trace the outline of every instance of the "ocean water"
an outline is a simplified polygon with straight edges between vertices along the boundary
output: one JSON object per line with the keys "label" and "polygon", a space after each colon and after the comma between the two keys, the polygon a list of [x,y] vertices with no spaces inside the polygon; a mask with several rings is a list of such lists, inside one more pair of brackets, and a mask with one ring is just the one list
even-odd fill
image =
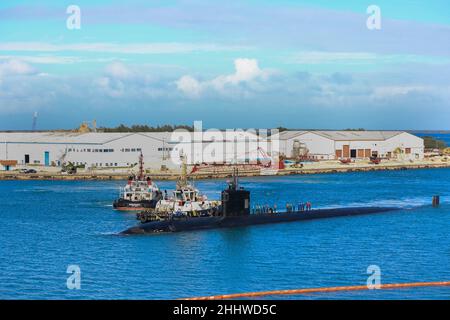
{"label": "ocean water", "polygon": [[[450,169],[415,170],[295,176],[285,177],[261,177],[241,179],[241,184],[252,191],[252,203],[283,205],[287,202],[311,201],[314,207],[331,207],[381,205],[403,207],[400,211],[367,216],[339,218],[230,229],[147,236],[118,236],[118,232],[137,223],[133,214],[114,211],[111,204],[123,182],[117,181],[98,182],[56,181],[0,181],[0,299],[168,299],[256,291],[367,284],[367,266],[376,264],[381,270],[381,283],[388,283],[450,280]],[[394,290],[379,290],[273,297],[283,299],[449,299],[450,287],[436,287]],[[225,184],[224,180],[196,181],[196,186],[211,198],[218,198]],[[81,289],[69,290],[66,286],[68,265],[79,265],[81,272]],[[431,208],[431,196],[441,194],[442,205],[438,208]],[[173,189],[174,182],[160,182],[160,188]]]}

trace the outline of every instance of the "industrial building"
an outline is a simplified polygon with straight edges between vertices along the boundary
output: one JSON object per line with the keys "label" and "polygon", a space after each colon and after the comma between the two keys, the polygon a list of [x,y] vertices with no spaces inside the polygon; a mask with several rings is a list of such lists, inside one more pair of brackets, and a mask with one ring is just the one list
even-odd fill
{"label": "industrial building", "polygon": [[288,157],[308,156],[320,160],[327,160],[345,158],[363,159],[373,156],[384,158],[395,158],[407,160],[423,159],[424,153],[424,144],[423,139],[409,133],[402,131],[343,131],[316,130],[312,131],[284,131],[279,134],[280,146],[280,150]]}
{"label": "industrial building", "polygon": [[130,167],[137,163],[139,154],[143,153],[147,168],[178,167],[179,155],[185,153],[188,157],[188,163],[213,162],[248,162],[266,156],[276,156],[281,155],[287,158],[297,158],[306,157],[321,160],[327,160],[343,158],[366,158],[373,156],[388,158],[422,159],[424,151],[423,139],[403,131],[284,131],[278,134],[266,136],[259,135],[254,132],[233,131],[226,134],[222,131],[175,134],[171,132],[134,133],[66,132],[0,132],[0,170],[11,170],[18,166],[30,165],[48,167],[57,167],[69,162],[89,168],[117,168]]}

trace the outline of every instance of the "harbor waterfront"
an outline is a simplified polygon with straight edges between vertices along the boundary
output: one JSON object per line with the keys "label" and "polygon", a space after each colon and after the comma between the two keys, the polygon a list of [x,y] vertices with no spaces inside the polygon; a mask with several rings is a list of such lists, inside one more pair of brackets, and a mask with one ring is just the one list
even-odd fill
{"label": "harbor waterfront", "polygon": [[[248,177],[254,177],[264,175],[286,176],[289,175],[301,175],[333,173],[360,172],[394,170],[421,169],[446,168],[450,167],[450,161],[445,157],[436,157],[431,159],[418,161],[406,161],[386,160],[379,164],[372,164],[367,161],[357,161],[350,163],[344,165],[338,161],[322,161],[315,163],[306,163],[300,168],[294,168],[278,169],[275,171],[264,172],[264,170],[256,169],[251,170],[243,169],[239,171],[241,176]],[[130,172],[120,172],[103,170],[90,173],[88,172],[83,172],[72,174],[64,174],[60,172],[37,172],[32,174],[15,171],[0,171],[0,180],[105,180],[123,180],[129,178]],[[231,177],[231,167],[226,170],[203,172],[197,172],[189,175],[194,179],[218,179]],[[147,173],[157,180],[175,180],[179,178],[179,172],[164,172],[152,170]]]}
{"label": "harbor waterfront", "polygon": [[[118,236],[119,232],[137,223],[134,214],[113,211],[112,203],[124,181],[0,181],[0,197],[3,205],[0,216],[2,258],[0,262],[0,299],[31,299],[35,298],[56,299],[171,299],[232,293],[319,287],[361,285],[367,284],[367,267],[375,265],[381,269],[381,283],[394,283],[428,281],[446,281],[450,279],[450,234],[450,168],[437,169],[395,170],[286,176],[248,177],[240,179],[241,185],[252,192],[252,205],[277,205],[280,209],[287,203],[311,202],[313,208],[334,208],[356,206],[390,206],[403,208],[398,211],[365,216],[335,218],[311,221],[150,236]],[[311,294],[282,297],[301,299],[448,299],[450,292],[449,287],[423,288]],[[194,184],[211,199],[218,199],[226,184],[226,180],[199,180]],[[69,290],[65,282],[70,275],[66,272],[69,265],[79,266],[81,273],[81,289]],[[174,181],[156,181],[161,190],[173,190],[175,185]],[[441,205],[437,209],[431,206],[432,195],[441,195]]]}

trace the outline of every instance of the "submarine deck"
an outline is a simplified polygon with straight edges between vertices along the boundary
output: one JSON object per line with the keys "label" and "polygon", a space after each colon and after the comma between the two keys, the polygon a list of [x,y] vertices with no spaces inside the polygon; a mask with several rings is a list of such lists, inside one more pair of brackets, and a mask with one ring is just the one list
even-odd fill
{"label": "submarine deck", "polygon": [[164,233],[222,228],[227,228],[276,223],[292,222],[297,221],[330,218],[348,216],[354,216],[381,213],[401,209],[394,207],[352,207],[348,208],[324,209],[315,209],[307,211],[282,212],[276,213],[254,214],[239,216],[222,216],[200,217],[190,217],[158,221],[153,221],[144,223],[121,232],[122,235],[141,234],[147,234]]}

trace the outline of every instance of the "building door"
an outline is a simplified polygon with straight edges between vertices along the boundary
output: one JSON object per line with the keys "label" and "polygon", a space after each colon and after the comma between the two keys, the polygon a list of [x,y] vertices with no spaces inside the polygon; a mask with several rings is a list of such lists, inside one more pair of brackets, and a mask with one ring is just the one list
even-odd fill
{"label": "building door", "polygon": [[25,164],[29,164],[30,162],[30,158],[29,154],[25,154],[25,158],[24,161],[25,159]]}
{"label": "building door", "polygon": [[350,155],[350,146],[348,145],[343,145],[343,156],[344,158],[348,158]]}
{"label": "building door", "polygon": [[6,165],[5,168],[6,171],[10,171],[10,166],[8,165]]}
{"label": "building door", "polygon": [[50,165],[49,161],[50,163],[49,158],[50,160],[50,155],[48,151],[45,151],[44,156],[44,162],[45,166],[49,166]]}
{"label": "building door", "polygon": [[365,157],[368,158],[371,156],[371,149],[365,149]]}
{"label": "building door", "polygon": [[357,154],[357,150],[355,149],[351,149],[350,152],[350,157],[352,158],[356,158]]}
{"label": "building door", "polygon": [[358,149],[358,150],[357,154],[358,158],[364,158],[364,149]]}
{"label": "building door", "polygon": [[336,152],[336,157],[337,159],[342,158],[342,150],[338,150],[334,151]]}

